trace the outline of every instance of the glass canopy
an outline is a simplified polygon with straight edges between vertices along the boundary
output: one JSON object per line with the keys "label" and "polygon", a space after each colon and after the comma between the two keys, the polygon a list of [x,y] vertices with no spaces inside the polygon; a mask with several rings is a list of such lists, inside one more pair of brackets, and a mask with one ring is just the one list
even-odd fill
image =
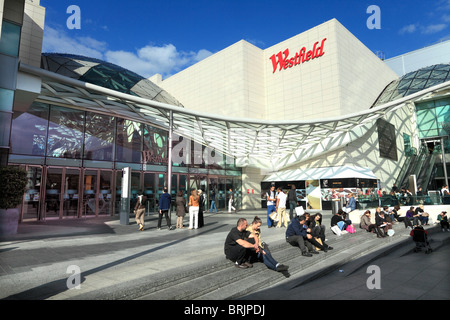
{"label": "glass canopy", "polygon": [[46,70],[78,80],[90,83],[120,92],[152,100],[177,106],[182,106],[177,100],[165,91],[149,80],[131,71],[111,63],[106,62],[98,59],[82,56],[69,54],[49,53],[44,53],[42,56],[42,68]]}
{"label": "glass canopy", "polygon": [[396,80],[390,83],[375,102],[374,106],[378,106],[413,94],[436,85],[446,82],[450,80],[450,64],[439,64],[416,70],[418,71],[411,72]]}

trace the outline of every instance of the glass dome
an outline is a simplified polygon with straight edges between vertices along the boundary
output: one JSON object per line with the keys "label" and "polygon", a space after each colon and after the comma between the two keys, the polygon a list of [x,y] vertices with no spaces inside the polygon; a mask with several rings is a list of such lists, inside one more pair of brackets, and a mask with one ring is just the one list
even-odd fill
{"label": "glass dome", "polygon": [[66,76],[71,78],[128,94],[137,96],[168,104],[182,107],[181,103],[164,90],[149,80],[131,71],[111,63],[106,62],[98,59],[82,56],[69,54],[49,53],[42,53],[41,67],[46,70]]}
{"label": "glass dome", "polygon": [[416,70],[418,71],[411,72],[396,80],[389,84],[378,98],[374,105],[375,106],[381,105],[407,96],[428,88],[450,80],[450,64],[439,64]]}

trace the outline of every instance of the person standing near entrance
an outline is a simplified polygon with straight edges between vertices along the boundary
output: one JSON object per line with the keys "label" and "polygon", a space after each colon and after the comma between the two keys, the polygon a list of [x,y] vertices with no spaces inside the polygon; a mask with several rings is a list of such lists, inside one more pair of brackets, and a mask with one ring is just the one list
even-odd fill
{"label": "person standing near entrance", "polygon": [[280,228],[282,224],[282,220],[285,227],[287,228],[290,220],[288,219],[286,211],[286,205],[287,195],[283,192],[282,188],[278,188],[277,190],[278,192],[276,206],[277,211],[279,220],[278,221],[277,228]]}
{"label": "person standing near entrance", "polygon": [[177,215],[177,219],[176,228],[180,228],[180,229],[184,228],[183,223],[183,219],[186,213],[186,202],[184,196],[183,191],[180,190],[176,198]]}
{"label": "person standing near entrance", "polygon": [[211,200],[211,205],[209,213],[210,211],[211,213],[214,207],[216,214],[217,212],[217,208],[215,202],[216,195],[215,190],[214,188],[212,191]]}
{"label": "person standing near entrance", "polygon": [[237,211],[235,207],[233,207],[233,199],[234,201],[233,196],[233,191],[230,187],[229,191],[230,193],[230,198],[228,204],[228,211],[230,214],[233,209],[236,214],[237,212]]}
{"label": "person standing near entrance", "polygon": [[198,228],[202,228],[204,225],[204,219],[203,212],[204,214],[205,197],[203,192],[202,189],[200,189],[198,190],[199,198],[199,204],[198,223]]}
{"label": "person standing near entrance", "polygon": [[298,205],[296,190],[296,186],[295,185],[291,185],[291,188],[288,193],[289,209],[290,207],[289,217],[291,221],[294,217],[294,211],[295,209]]}
{"label": "person standing near entrance", "polygon": [[273,184],[270,189],[266,194],[267,204],[267,224],[268,228],[270,228],[274,225],[274,221],[270,218],[270,214],[275,211],[276,211],[276,207],[275,205],[277,200],[276,198],[275,187]]}
{"label": "person standing near entrance", "polygon": [[169,216],[169,212],[171,204],[171,196],[168,192],[168,188],[164,187],[163,192],[159,200],[159,205],[160,211],[159,209],[158,226],[158,230],[162,229],[161,228],[161,223],[163,214],[164,214],[166,219],[167,225],[169,230],[172,230],[171,224],[171,220]]}
{"label": "person standing near entrance", "polygon": [[138,231],[144,231],[144,227],[145,205],[147,200],[147,198],[142,191],[138,197],[134,210],[136,223],[137,223],[139,227]]}
{"label": "person standing near entrance", "polygon": [[189,198],[189,204],[188,202],[189,208],[189,229],[194,229],[192,228],[198,229],[198,222],[199,204],[199,200],[200,200],[196,189],[191,190],[191,195]]}

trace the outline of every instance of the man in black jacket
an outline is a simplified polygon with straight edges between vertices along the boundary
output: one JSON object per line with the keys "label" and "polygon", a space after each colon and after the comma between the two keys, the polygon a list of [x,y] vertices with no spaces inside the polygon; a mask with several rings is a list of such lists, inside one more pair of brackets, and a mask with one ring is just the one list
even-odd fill
{"label": "man in black jacket", "polygon": [[234,262],[236,267],[241,268],[251,268],[252,265],[249,260],[259,252],[259,248],[258,243],[255,243],[254,239],[250,239],[248,238],[250,234],[246,229],[247,227],[247,220],[243,218],[240,218],[237,223],[237,226],[232,229],[229,233],[225,241],[224,250],[226,258]]}

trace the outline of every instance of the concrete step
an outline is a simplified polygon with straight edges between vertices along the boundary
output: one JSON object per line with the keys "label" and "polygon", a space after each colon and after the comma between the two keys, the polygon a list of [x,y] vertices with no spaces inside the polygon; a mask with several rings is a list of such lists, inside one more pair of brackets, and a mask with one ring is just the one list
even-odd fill
{"label": "concrete step", "polygon": [[[171,269],[158,275],[146,276],[137,281],[120,283],[109,290],[95,291],[81,297],[75,297],[75,299],[101,299],[180,300],[207,300],[214,300],[237,299],[271,286],[289,282],[295,287],[323,276],[337,269],[341,266],[364,256],[374,259],[385,251],[395,247],[399,243],[410,240],[409,231],[404,228],[403,224],[398,224],[393,226],[396,233],[393,237],[379,239],[373,234],[369,234],[365,230],[357,229],[355,234],[346,234],[339,237],[327,231],[327,243],[335,249],[326,253],[322,252],[312,257],[302,257],[299,249],[290,245],[283,239],[269,243],[270,250],[274,258],[279,262],[289,266],[289,272],[282,274],[269,269],[262,263],[255,263],[253,268],[243,270],[235,268],[232,262],[226,260],[222,252],[218,252],[214,257],[207,258],[203,261],[185,267],[181,270],[177,269]],[[355,270],[360,267],[360,263],[354,266]]]}
{"label": "concrete step", "polygon": [[[288,244],[283,240],[271,244],[270,249],[275,259],[281,263],[289,266],[289,276],[269,270],[263,263],[256,263],[252,269],[242,270],[236,269],[231,262],[225,261],[228,267],[221,263],[220,267],[210,268],[205,273],[196,272],[197,276],[195,279],[186,279],[182,281],[172,280],[170,285],[139,297],[139,299],[209,299],[215,300],[234,299],[262,288],[261,283],[263,282],[265,287],[287,281],[308,271],[306,278],[310,280],[337,268],[350,260],[361,256],[386,245],[392,238],[379,239],[373,234],[369,234],[363,230],[357,230],[356,234],[347,234],[339,237],[329,234],[327,243],[335,248],[326,253],[322,252],[309,258],[300,256],[300,250]],[[316,273],[318,264],[326,266]],[[245,283],[245,286],[236,286],[236,282]],[[397,225],[396,229],[405,229]]]}

